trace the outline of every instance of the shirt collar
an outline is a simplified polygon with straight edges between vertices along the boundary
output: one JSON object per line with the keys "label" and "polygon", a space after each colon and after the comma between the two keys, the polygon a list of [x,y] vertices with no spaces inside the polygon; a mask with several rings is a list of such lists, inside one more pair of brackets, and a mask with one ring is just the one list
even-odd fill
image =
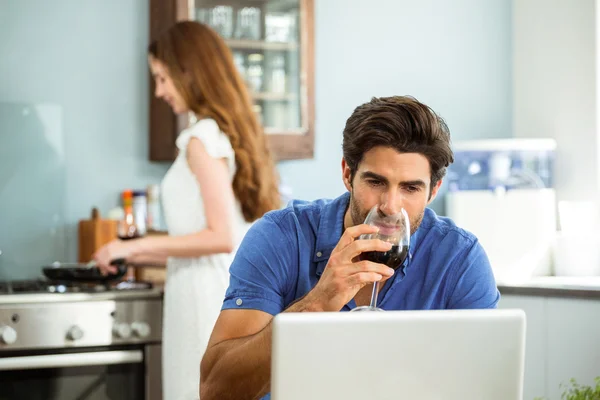
{"label": "shirt collar", "polygon": [[[350,193],[346,192],[323,207],[320,215],[319,226],[317,232],[316,245],[313,257],[313,262],[319,262],[328,259],[332,251],[339,241],[344,229],[344,217],[349,203]],[[317,274],[320,275],[324,269],[326,263],[322,263],[317,269]]]}
{"label": "shirt collar", "polygon": [[435,213],[430,208],[425,208],[423,218],[420,224],[415,233],[411,234],[408,256],[400,270],[402,272],[401,277],[403,278],[407,272],[415,268],[416,266],[411,268],[410,266],[415,252],[418,248],[421,242],[423,237],[428,233],[435,219]]}
{"label": "shirt collar", "polygon": [[423,238],[430,230],[435,223],[437,217],[434,211],[428,208],[425,208],[423,218],[416,232],[411,235],[409,251],[409,258],[413,257],[414,253],[418,248]]}

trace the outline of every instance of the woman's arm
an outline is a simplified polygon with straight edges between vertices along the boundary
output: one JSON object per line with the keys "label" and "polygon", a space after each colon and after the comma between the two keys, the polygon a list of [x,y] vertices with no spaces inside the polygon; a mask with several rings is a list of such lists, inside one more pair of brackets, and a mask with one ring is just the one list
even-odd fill
{"label": "woman's arm", "polygon": [[102,269],[110,271],[109,263],[111,259],[124,258],[133,264],[143,264],[138,260],[155,262],[165,261],[167,257],[198,257],[211,254],[224,253],[230,253],[234,248],[233,213],[235,205],[235,198],[231,184],[228,167],[225,159],[217,159],[210,156],[199,138],[191,138],[187,147],[187,159],[191,170],[200,185],[207,224],[206,228],[201,231],[192,234],[179,236],[154,236],[126,241],[113,241],[96,252],[94,258]]}
{"label": "woman's arm", "polygon": [[137,267],[165,267],[167,263],[168,256],[157,254],[145,253],[147,254],[142,254],[135,256],[131,256],[127,258],[127,264]]}

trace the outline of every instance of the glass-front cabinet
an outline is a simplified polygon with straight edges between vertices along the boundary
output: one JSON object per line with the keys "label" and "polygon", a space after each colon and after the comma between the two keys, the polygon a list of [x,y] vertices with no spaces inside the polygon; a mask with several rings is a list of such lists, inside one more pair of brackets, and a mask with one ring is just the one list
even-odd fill
{"label": "glass-front cabinet", "polygon": [[[247,84],[253,99],[253,108],[269,139],[274,155],[278,160],[312,158],[314,151],[314,0],[151,0],[151,39],[177,20],[190,19],[207,24],[223,37],[231,50],[234,62]],[[168,159],[169,153],[157,148],[165,145],[169,139],[173,141],[180,129],[184,128],[188,122],[183,118],[177,120],[164,105],[153,99],[151,103],[151,135],[150,158],[154,160]],[[170,125],[176,129],[171,133],[162,133]],[[171,124],[165,122],[165,118],[171,119]],[[161,115],[160,120],[154,113]]]}

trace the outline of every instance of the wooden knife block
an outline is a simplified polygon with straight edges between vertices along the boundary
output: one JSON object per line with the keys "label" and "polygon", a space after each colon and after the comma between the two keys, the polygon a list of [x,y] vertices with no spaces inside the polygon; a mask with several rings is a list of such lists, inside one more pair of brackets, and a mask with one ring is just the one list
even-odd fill
{"label": "wooden knife block", "polygon": [[95,207],[92,211],[91,220],[80,220],[78,227],[78,261],[82,263],[86,263],[90,261],[94,253],[105,244],[117,238],[118,221],[105,219],[101,219],[98,211]]}

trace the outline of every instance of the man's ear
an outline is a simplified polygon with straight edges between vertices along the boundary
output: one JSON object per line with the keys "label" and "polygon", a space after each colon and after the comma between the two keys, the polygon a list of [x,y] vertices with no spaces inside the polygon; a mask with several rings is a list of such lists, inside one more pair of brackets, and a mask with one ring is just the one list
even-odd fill
{"label": "man's ear", "polygon": [[348,191],[351,191],[352,187],[351,174],[351,170],[347,163],[346,163],[345,159],[342,158],[341,167],[342,165],[342,175],[343,181],[345,186]]}
{"label": "man's ear", "polygon": [[434,199],[435,199],[440,188],[443,182],[443,179],[440,179],[433,188],[429,199],[427,203],[428,206]]}

